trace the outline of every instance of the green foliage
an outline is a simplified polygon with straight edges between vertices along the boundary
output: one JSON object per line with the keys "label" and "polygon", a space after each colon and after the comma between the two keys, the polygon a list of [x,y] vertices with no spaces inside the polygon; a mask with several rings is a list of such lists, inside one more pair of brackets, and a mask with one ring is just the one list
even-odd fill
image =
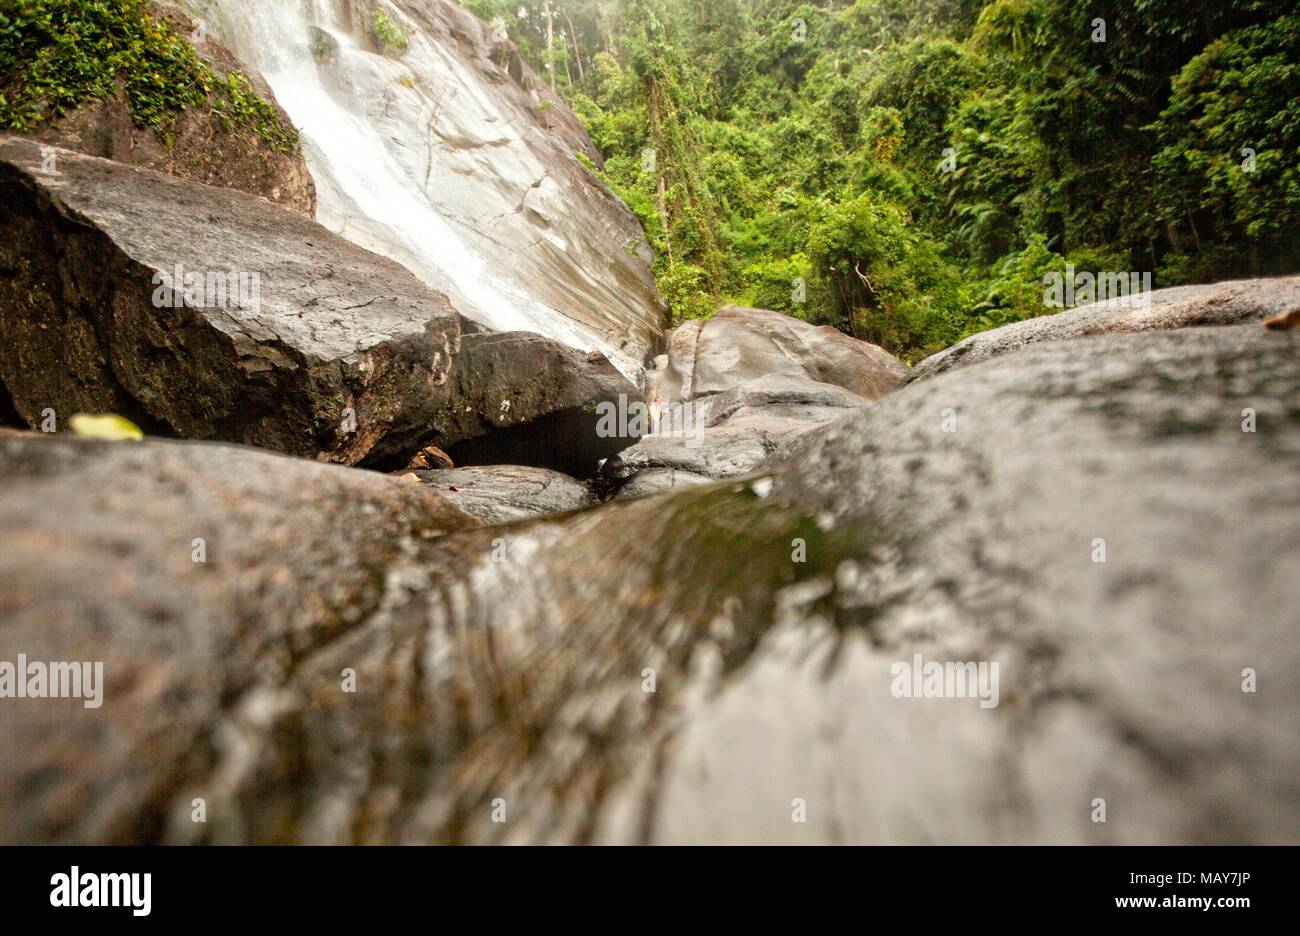
{"label": "green foliage", "polygon": [[153,17],[143,0],[11,0],[0,8],[0,129],[27,131],[60,117],[84,103],[123,93],[137,125],[166,133],[180,111],[207,109],[224,129],[251,129],[279,150],[295,151],[299,145],[296,131],[281,122],[271,107],[257,96],[244,77],[233,71],[223,80],[202,63],[186,38],[175,35],[167,22]]}
{"label": "green foliage", "polygon": [[[1073,262],[1078,270],[1154,271],[1156,284],[1300,269],[1295,231],[1300,215],[1300,20],[1273,0],[1218,0],[1189,13],[1184,0],[837,0],[818,5],[764,0],[570,0],[554,34],[568,68],[552,75],[606,157],[604,178],[641,219],[653,248],[659,286],[678,317],[698,317],[726,299],[777,309],[872,340],[910,359],[981,329],[1044,314],[1043,277]],[[483,17],[503,16],[523,55],[537,66],[545,60],[546,29],[537,5],[517,20],[515,0],[464,0]],[[1242,168],[1246,147],[1254,151],[1253,173]],[[1095,19],[1106,21],[1106,41],[1097,41]]]}
{"label": "green foliage", "polygon": [[714,312],[718,305],[711,288],[708,272],[699,266],[685,262],[679,262],[661,270],[657,278],[657,284],[661,294],[672,311],[676,321],[707,318]]}
{"label": "green foliage", "polygon": [[938,159],[949,140],[946,127],[949,116],[977,81],[978,67],[963,47],[947,39],[919,38],[884,52],[873,65],[876,71],[864,97],[866,104],[893,109],[906,131],[907,155],[919,167],[929,168]]}
{"label": "green foliage", "polygon": [[241,127],[250,127],[281,152],[295,152],[299,145],[299,138],[296,130],[282,122],[270,104],[260,97],[241,73],[233,71],[223,80],[214,76],[212,80],[212,87],[215,92],[211,102],[211,110],[214,120],[221,129],[231,130]]}
{"label": "green foliage", "polygon": [[371,12],[370,25],[371,32],[379,49],[388,54],[400,54],[408,48],[408,38],[400,26],[392,20],[382,8],[377,7]]}
{"label": "green foliage", "polygon": [[904,207],[874,193],[866,193],[848,202],[828,205],[808,236],[808,253],[815,275],[829,286],[832,322],[857,337],[866,339],[908,359],[945,346],[959,336],[963,325],[954,300],[960,291],[960,275],[944,258],[941,247],[921,233]]}
{"label": "green foliage", "polygon": [[761,260],[745,269],[742,277],[745,288],[738,298],[739,304],[778,311],[821,324],[826,323],[833,317],[828,294],[810,294],[809,283],[820,283],[814,279],[811,263],[805,254],[797,253],[788,257]]}
{"label": "green foliage", "polygon": [[177,111],[200,105],[206,98],[208,77],[187,41],[172,34],[166,24],[153,21],[140,0],[123,0],[113,3],[69,3],[62,0],[27,0],[0,9],[0,73],[4,78],[0,123],[7,129],[24,130],[60,116],[87,100],[110,96],[120,79],[137,122],[162,130],[165,117]]}
{"label": "green foliage", "polygon": [[1202,230],[1230,232],[1232,244],[1211,246],[1228,248],[1207,253],[1202,243],[1200,264],[1187,254],[1179,254],[1166,268],[1177,277],[1198,278],[1205,275],[1225,275],[1250,263],[1251,250],[1279,251],[1294,241],[1294,232],[1300,224],[1300,53],[1300,14],[1293,13],[1266,25],[1236,30],[1212,42],[1174,77],[1170,100],[1153,129],[1164,146],[1155,159],[1161,201],[1166,209],[1163,220],[1176,225],[1186,220],[1194,241],[1201,239]]}
{"label": "green foliage", "polygon": [[[971,309],[971,316],[962,337],[987,329],[1030,318],[1050,312],[1044,301],[1045,277],[1052,272],[1065,274],[1065,258],[1049,250],[1041,234],[1030,235],[1029,242],[1021,251],[1007,256],[1000,261],[993,277],[982,285],[983,293]],[[1111,266],[1100,266],[1095,269],[1119,269]]]}
{"label": "green foliage", "polygon": [[1028,121],[1022,96],[1013,90],[987,96],[975,94],[967,98],[950,118],[948,129],[954,167],[942,176],[946,188],[943,199],[949,234],[948,240],[962,256],[980,266],[991,265],[1023,242],[1026,229],[1032,231],[1042,219],[1032,200],[1035,167],[1042,159],[1041,149]]}

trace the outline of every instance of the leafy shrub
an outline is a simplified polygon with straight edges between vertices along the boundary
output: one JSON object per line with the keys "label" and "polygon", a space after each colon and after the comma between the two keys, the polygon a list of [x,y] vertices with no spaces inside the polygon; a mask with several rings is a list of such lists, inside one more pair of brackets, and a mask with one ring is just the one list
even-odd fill
{"label": "leafy shrub", "polygon": [[386,54],[400,54],[408,48],[408,37],[399,25],[393,21],[383,9],[377,7],[372,11],[370,25],[372,35],[379,49]]}
{"label": "leafy shrub", "polygon": [[1057,311],[1044,303],[1045,277],[1050,273],[1065,273],[1065,258],[1049,250],[1042,235],[1036,234],[1030,237],[1027,246],[1017,253],[1009,255],[1001,261],[993,278],[976,288],[983,293],[971,308],[971,315],[962,337],[987,329]]}
{"label": "leafy shrub", "polygon": [[248,128],[282,151],[296,151],[299,145],[297,131],[281,122],[271,106],[258,97],[242,74],[233,71],[223,80],[202,63],[187,39],[174,34],[167,22],[153,17],[143,0],[101,0],[72,3],[62,0],[23,0],[0,7],[0,129],[26,131],[59,118],[82,104],[115,95],[120,85],[136,125],[166,133],[180,111],[207,109],[223,129]]}
{"label": "leafy shrub", "polygon": [[[1293,268],[1300,260],[1294,232],[1300,224],[1300,14],[1292,13],[1267,25],[1241,29],[1218,38],[1185,65],[1174,79],[1170,101],[1153,128],[1165,146],[1154,156],[1165,221],[1184,227],[1185,257],[1168,259],[1167,268],[1176,280],[1231,272],[1233,254],[1243,261],[1259,250],[1279,268]],[[1236,251],[1196,245],[1214,233],[1228,233],[1235,242]],[[1189,255],[1202,252],[1208,254],[1198,262]]]}
{"label": "leafy shrub", "polygon": [[682,262],[662,270],[657,277],[657,284],[661,295],[668,304],[675,321],[709,318],[718,307],[718,303],[711,293],[708,272],[696,265]]}
{"label": "leafy shrub", "polygon": [[918,231],[907,209],[872,192],[848,202],[828,205],[820,221],[812,227],[808,240],[808,254],[815,272],[828,286],[838,325],[856,336],[872,342],[909,359],[920,353],[945,346],[961,333],[964,322],[954,302],[960,290],[960,277],[943,257],[941,248]]}
{"label": "leafy shrub", "polygon": [[233,71],[223,80],[214,76],[212,86],[216,93],[211,104],[212,115],[218,126],[225,130],[232,130],[239,127],[252,127],[266,140],[282,152],[295,152],[300,144],[297,131],[280,120],[273,107],[258,95],[249,82],[241,73]]}
{"label": "leafy shrub", "polygon": [[799,253],[786,258],[765,260],[747,267],[743,273],[745,289],[739,298],[740,304],[783,312],[803,319],[820,323],[829,319],[828,296],[819,288],[820,284],[814,277],[811,265],[806,255]]}

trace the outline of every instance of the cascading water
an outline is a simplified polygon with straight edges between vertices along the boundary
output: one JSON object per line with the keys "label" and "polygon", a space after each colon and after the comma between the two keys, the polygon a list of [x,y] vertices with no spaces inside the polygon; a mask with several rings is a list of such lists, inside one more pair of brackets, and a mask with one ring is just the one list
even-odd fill
{"label": "cascading water", "polygon": [[641,357],[656,329],[653,293],[628,299],[571,273],[576,258],[605,275],[608,257],[592,257],[585,237],[549,221],[583,206],[565,202],[571,183],[560,180],[526,137],[538,129],[445,43],[434,41],[390,7],[394,20],[407,23],[408,45],[399,59],[368,50],[354,35],[356,14],[348,0],[210,0],[193,4],[242,60],[259,70],[302,135],[305,156],[317,188],[319,223],[366,248],[395,259],[448,297],[465,316],[493,329],[535,331],[579,350],[598,350],[635,382],[640,377]]}

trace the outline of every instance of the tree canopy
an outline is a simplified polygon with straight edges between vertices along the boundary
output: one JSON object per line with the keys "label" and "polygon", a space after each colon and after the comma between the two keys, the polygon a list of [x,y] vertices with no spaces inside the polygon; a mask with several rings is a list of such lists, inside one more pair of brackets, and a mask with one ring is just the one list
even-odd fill
{"label": "tree canopy", "polygon": [[1071,263],[1078,269],[1151,272],[1157,286],[1298,268],[1295,225],[1300,218],[1300,14],[1270,0],[1230,0],[1188,8],[1181,0],[833,0],[818,5],[767,0],[567,0],[551,4],[508,0],[463,0],[467,6],[502,29],[583,119],[606,159],[604,178],[638,213],[654,246],[659,287],[678,318],[706,316],[723,301],[760,305],[838,327],[913,359],[983,328],[1050,311],[1041,300],[1043,275]]}

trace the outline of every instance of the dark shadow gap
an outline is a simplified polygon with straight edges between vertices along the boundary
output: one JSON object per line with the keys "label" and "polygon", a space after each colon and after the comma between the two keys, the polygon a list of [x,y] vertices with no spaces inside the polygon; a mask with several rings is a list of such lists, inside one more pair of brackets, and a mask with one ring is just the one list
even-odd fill
{"label": "dark shadow gap", "polygon": [[4,384],[0,381],[0,426],[19,428],[31,428],[17,410],[11,395]]}

